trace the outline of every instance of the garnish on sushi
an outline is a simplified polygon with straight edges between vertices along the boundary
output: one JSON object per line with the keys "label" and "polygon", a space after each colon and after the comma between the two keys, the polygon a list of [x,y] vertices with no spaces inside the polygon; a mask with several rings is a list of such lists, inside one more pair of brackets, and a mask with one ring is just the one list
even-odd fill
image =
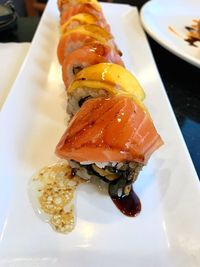
{"label": "garnish on sushi", "polygon": [[135,77],[126,69],[122,66],[118,64],[108,63],[99,63],[85,68],[77,73],[74,78],[74,80],[67,89],[68,99],[68,103],[67,110],[70,115],[74,115],[78,110],[85,100],[96,97],[101,96],[107,97],[117,95],[122,95],[126,94],[132,96],[141,101],[137,101],[141,106],[145,96],[144,91],[139,83]]}

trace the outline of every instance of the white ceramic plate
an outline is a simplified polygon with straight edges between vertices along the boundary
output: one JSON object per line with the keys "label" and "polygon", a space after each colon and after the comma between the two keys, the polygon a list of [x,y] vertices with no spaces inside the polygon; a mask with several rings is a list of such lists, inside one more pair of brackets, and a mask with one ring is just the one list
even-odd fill
{"label": "white ceramic plate", "polygon": [[[200,68],[200,42],[195,43],[196,47],[189,45],[184,39],[187,35],[187,31],[184,26],[189,26],[192,24],[192,20],[196,19],[200,19],[200,1],[196,0],[174,0],[176,1],[168,0],[170,1],[162,0],[154,0],[146,3],[142,8],[141,13],[141,17],[142,23],[145,29],[150,36],[161,45],[176,55],[188,62]],[[169,27],[173,28],[171,31]]]}
{"label": "white ceramic plate", "polygon": [[150,267],[163,266],[200,266],[200,233],[199,229],[200,209],[200,189],[198,180],[169,103],[155,66],[153,58],[143,31],[140,25],[137,10],[129,6],[108,4],[102,5],[118,44],[124,53],[124,59],[129,69],[135,72],[146,92],[146,104],[149,108],[157,128],[165,141],[165,145],[155,153],[135,184],[135,189],[142,202],[142,212],[137,218],[127,218],[119,212],[107,195],[100,194],[96,188],[87,184],[79,188],[76,201],[77,213],[77,222],[75,230],[67,235],[58,234],[52,230],[50,226],[39,219],[34,212],[28,197],[27,186],[29,180],[41,167],[55,162],[54,149],[65,128],[66,121],[65,107],[66,103],[60,68],[56,56],[56,49],[59,37],[58,24],[58,14],[55,1],[50,1],[45,12],[33,41],[24,65],[3,107],[0,118],[0,266],[10,267],[51,266],[61,267],[100,266],[146,266]]}

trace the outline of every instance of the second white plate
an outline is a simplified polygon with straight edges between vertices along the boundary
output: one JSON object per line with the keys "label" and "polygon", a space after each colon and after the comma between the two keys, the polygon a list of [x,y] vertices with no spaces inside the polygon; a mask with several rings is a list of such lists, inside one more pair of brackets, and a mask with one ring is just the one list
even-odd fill
{"label": "second white plate", "polygon": [[161,45],[176,55],[188,62],[200,68],[200,42],[196,42],[196,47],[189,45],[184,39],[187,35],[187,31],[184,26],[191,26],[193,19],[199,19],[200,2],[195,0],[169,1],[164,1],[154,0],[146,3],[143,7],[141,11],[141,17],[142,23],[145,29],[150,36]]}

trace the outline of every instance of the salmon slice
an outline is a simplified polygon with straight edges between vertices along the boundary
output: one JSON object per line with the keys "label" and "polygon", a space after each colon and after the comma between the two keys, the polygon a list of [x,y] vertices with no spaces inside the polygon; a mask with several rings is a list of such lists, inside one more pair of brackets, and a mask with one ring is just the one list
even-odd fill
{"label": "salmon slice", "polygon": [[93,65],[104,62],[108,62],[118,64],[123,66],[123,63],[120,56],[119,55],[112,47],[105,44],[105,45],[102,44],[97,42],[93,42],[81,47],[77,49],[72,52],[67,56],[65,58],[62,65],[62,75],[66,88],[67,88],[74,79],[75,78],[75,74],[84,68]]}
{"label": "salmon slice", "polygon": [[110,27],[107,23],[105,18],[101,10],[96,10],[95,8],[88,4],[78,4],[74,6],[69,6],[61,13],[60,20],[60,24],[62,25],[71,17],[77,14],[82,13],[87,13],[92,15],[97,18],[98,21],[100,25],[106,29],[108,31],[110,31]]}
{"label": "salmon slice", "polygon": [[61,12],[66,9],[70,6],[75,6],[79,4],[86,4],[91,6],[97,10],[101,10],[101,7],[98,1],[96,0],[57,0],[57,5],[60,12]]}
{"label": "salmon slice", "polygon": [[[91,42],[99,42],[104,44],[108,44],[114,47],[115,47],[115,42],[114,44],[113,36],[102,28],[96,25],[82,25],[65,33],[60,39],[57,49],[57,54],[59,62],[62,64],[65,57],[70,53],[84,45],[87,44]],[[118,48],[115,48],[118,53],[119,53],[117,49]]]}
{"label": "salmon slice", "polygon": [[86,35],[87,34],[76,32],[74,32],[69,35],[61,37],[57,49],[57,53],[58,59],[60,64],[62,64],[64,60],[70,53],[84,45],[91,42],[94,42],[95,40],[94,38]]}
{"label": "salmon slice", "polygon": [[116,96],[109,98],[101,98],[91,99],[85,102],[79,111],[74,117],[70,123],[68,128],[62,137],[56,148],[56,154],[60,157],[69,160],[74,160],[78,162],[83,162],[87,161],[96,162],[110,162],[115,161],[119,162],[128,161],[133,161],[145,164],[153,152],[161,146],[163,142],[159,134],[158,134],[150,117],[131,97],[123,96]]}

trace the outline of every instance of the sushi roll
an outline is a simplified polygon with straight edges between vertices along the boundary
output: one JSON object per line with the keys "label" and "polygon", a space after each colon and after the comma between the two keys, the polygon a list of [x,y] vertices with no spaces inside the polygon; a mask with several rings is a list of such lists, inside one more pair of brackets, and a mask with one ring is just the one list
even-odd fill
{"label": "sushi roll", "polygon": [[67,90],[68,100],[67,111],[70,115],[74,115],[79,109],[84,102],[90,98],[95,98],[101,96],[106,97],[116,95],[129,95],[136,98],[140,100],[140,106],[145,97],[144,91],[139,83],[135,77],[127,70],[124,67],[117,64],[109,63],[101,63],[87,67],[80,71],[75,75],[75,79],[70,85]]}
{"label": "sushi roll", "polygon": [[70,53],[84,45],[95,41],[113,46],[113,48],[117,50],[117,49],[114,42],[113,37],[111,34],[99,26],[91,24],[86,24],[88,25],[83,25],[68,31],[63,35],[61,36],[57,49],[57,54],[60,64],[62,64],[66,56]]}
{"label": "sushi roll", "polygon": [[93,99],[87,100],[73,118],[70,123],[66,131],[59,142],[56,148],[56,153],[58,157],[68,160],[70,165],[73,169],[73,173],[85,179],[97,178],[105,181],[108,185],[109,194],[113,197],[120,197],[127,195],[131,192],[131,184],[136,180],[139,173],[143,166],[147,164],[148,160],[154,151],[158,149],[163,143],[162,139],[156,130],[149,114],[143,109],[139,103],[140,101],[129,96],[120,95],[111,97],[100,97]]}
{"label": "sushi roll", "polygon": [[96,0],[58,0],[58,5],[60,12],[61,36],[57,50],[58,59],[62,67],[62,76],[65,84],[68,102],[67,111],[71,118],[69,125],[56,147],[55,152],[58,157],[67,160],[72,169],[72,174],[87,180],[98,180],[106,185],[108,192],[116,206],[126,215],[133,216],[140,211],[141,206],[138,197],[133,193],[132,186],[142,169],[147,163],[150,157],[163,143],[162,139],[158,133],[147,109],[143,103],[145,96],[144,90],[132,73],[125,68],[120,56],[122,55],[116,45],[100,6]]}
{"label": "sushi roll", "polygon": [[95,1],[70,1],[70,3],[63,5],[62,6],[60,13],[60,24],[62,25],[71,18],[71,17],[80,13],[86,13],[91,15],[95,17],[98,21],[102,21],[102,22],[104,26],[107,30],[110,30],[110,28],[106,21],[105,17],[104,16],[100,5]]}
{"label": "sushi roll", "polygon": [[72,52],[67,56],[65,58],[62,64],[62,77],[66,87],[67,89],[74,80],[76,74],[83,69],[89,66],[91,66],[99,63],[103,63],[109,62],[118,64],[123,66],[123,63],[121,58],[116,50],[112,47],[108,45],[97,42],[92,42],[75,50]]}
{"label": "sushi roll", "polygon": [[86,13],[80,13],[78,14],[73,16],[68,19],[61,27],[61,34],[63,34],[69,30],[70,30],[79,26],[87,24],[94,24],[103,27],[104,25],[104,24],[97,20],[97,18],[90,14]]}
{"label": "sushi roll", "polygon": [[101,11],[101,7],[99,3],[97,2],[99,1],[93,0],[57,0],[57,5],[60,12],[61,14],[64,10],[65,11],[71,7],[75,7],[75,6],[83,4],[81,5],[84,5],[85,4],[91,7],[92,7],[98,11]]}

